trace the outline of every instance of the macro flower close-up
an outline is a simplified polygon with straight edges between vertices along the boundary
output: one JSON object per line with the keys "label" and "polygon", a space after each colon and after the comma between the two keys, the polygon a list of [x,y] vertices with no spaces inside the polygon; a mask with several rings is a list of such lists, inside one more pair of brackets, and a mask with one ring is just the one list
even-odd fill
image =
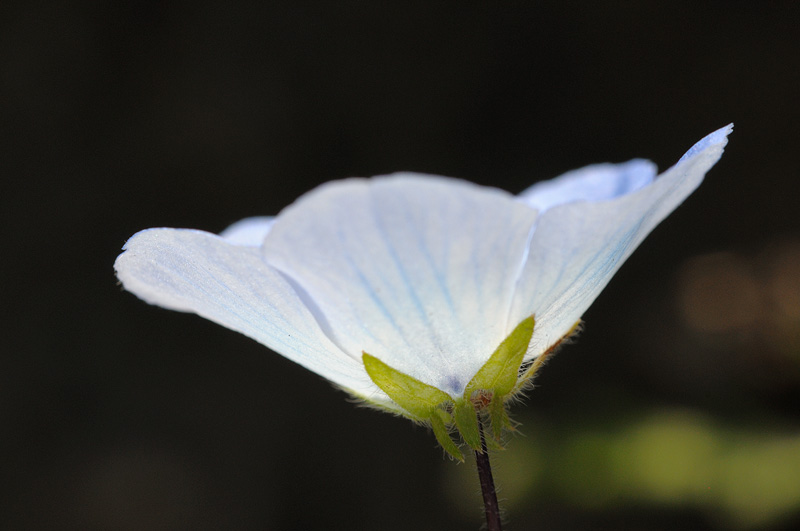
{"label": "macro flower close-up", "polygon": [[0,362],[0,423],[3,427],[0,529],[316,531],[543,531],[786,531],[800,527],[800,191],[794,144],[800,136],[796,31],[800,2],[752,3],[588,2],[273,2],[6,2],[2,11],[0,111],[3,117],[4,347]]}
{"label": "macro flower close-up", "polygon": [[218,235],[196,230],[161,228],[144,230],[130,238],[114,265],[124,288],[149,303],[175,310],[192,312],[248,336],[323,377],[367,403],[431,425],[440,443],[453,457],[462,457],[446,431],[453,424],[473,449],[480,445],[473,419],[485,407],[497,438],[508,423],[504,404],[523,388],[537,366],[532,363],[576,330],[582,315],[639,243],[699,185],[707,171],[719,160],[733,126],[727,126],[698,141],[675,165],[658,176],[654,164],[644,160],[590,166],[534,185],[517,195],[455,179],[408,173],[330,182],[310,191],[275,217],[245,219]]}

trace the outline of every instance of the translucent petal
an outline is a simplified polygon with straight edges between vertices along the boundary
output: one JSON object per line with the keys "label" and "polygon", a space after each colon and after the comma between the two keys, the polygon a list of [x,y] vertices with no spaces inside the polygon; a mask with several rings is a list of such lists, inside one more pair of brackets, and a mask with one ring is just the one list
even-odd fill
{"label": "translucent petal", "polygon": [[238,245],[252,246],[259,247],[270,230],[276,219],[271,216],[258,216],[243,219],[229,226],[219,234],[223,238]]}
{"label": "translucent petal", "polygon": [[552,207],[539,217],[511,310],[511,320],[519,320],[535,312],[536,326],[526,359],[539,355],[569,331],[627,258],[646,236],[700,184],[706,172],[719,160],[733,126],[727,126],[701,140],[675,165],[650,184],[631,193],[608,201],[567,203]]}
{"label": "translucent petal", "polygon": [[505,192],[451,179],[410,174],[399,174],[367,180],[354,179],[322,185],[280,214],[262,249],[268,262],[290,276],[317,306],[318,320],[327,323],[325,330],[337,345],[353,356],[365,351],[392,367],[459,398],[467,384],[518,321],[507,324],[508,310],[536,213]]}
{"label": "translucent petal", "polygon": [[285,278],[278,271],[266,264],[257,248],[235,245],[220,237],[202,231],[173,229],[150,229],[138,233],[129,239],[115,263],[116,272],[124,287],[149,303],[175,310],[192,312],[248,336],[339,385],[378,402],[387,402],[385,395],[375,387],[364,371],[360,357],[354,358],[341,351],[322,331],[315,318]]}
{"label": "translucent petal", "polygon": [[610,199],[628,194],[651,183],[656,175],[656,166],[650,161],[636,159],[622,164],[598,164],[571,171],[553,179],[536,183],[521,193],[518,197],[530,206],[542,212],[557,205],[579,201],[596,201]]}

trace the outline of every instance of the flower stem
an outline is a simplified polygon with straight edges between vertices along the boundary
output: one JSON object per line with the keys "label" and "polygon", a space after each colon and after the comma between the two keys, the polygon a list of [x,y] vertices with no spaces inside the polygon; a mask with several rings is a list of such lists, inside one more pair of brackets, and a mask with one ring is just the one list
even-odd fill
{"label": "flower stem", "polygon": [[481,441],[481,450],[475,450],[475,454],[484,505],[488,531],[502,531],[501,518],[494,483],[489,456],[481,420],[479,415],[478,421],[478,425]]}

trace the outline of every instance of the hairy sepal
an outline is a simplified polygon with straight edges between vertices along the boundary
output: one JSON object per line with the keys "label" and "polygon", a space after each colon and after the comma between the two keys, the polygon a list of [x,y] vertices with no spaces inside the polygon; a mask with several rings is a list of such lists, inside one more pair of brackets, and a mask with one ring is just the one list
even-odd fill
{"label": "hairy sepal", "polygon": [[363,352],[362,358],[366,371],[374,383],[382,390],[403,410],[402,414],[414,421],[426,423],[430,425],[438,442],[449,455],[460,461],[464,460],[463,455],[456,444],[449,435],[449,428],[454,422],[453,416],[448,410],[452,409],[452,397],[439,389],[423,382],[392,367],[370,354]]}
{"label": "hairy sepal", "polygon": [[510,396],[524,395],[524,392],[532,386],[532,382],[538,371],[562,345],[569,343],[570,339],[580,332],[582,321],[578,320],[565,335],[536,358],[521,374]]}
{"label": "hairy sepal", "polygon": [[426,384],[415,378],[393,368],[372,355],[364,352],[362,357],[365,368],[372,381],[415,420],[428,420],[432,415],[435,409],[443,404],[452,400],[448,394],[431,385]]}
{"label": "hairy sepal", "polygon": [[489,359],[480,369],[466,386],[464,398],[469,398],[474,392],[487,391],[492,391],[494,395],[505,396],[515,388],[519,374],[519,370],[531,339],[535,323],[534,317],[530,316],[519,323],[511,333],[498,347]]}
{"label": "hairy sepal", "polygon": [[481,418],[488,418],[491,422],[492,439],[487,443],[494,448],[501,448],[500,441],[504,429],[513,430],[513,424],[506,411],[506,402],[518,388],[521,367],[530,342],[535,324],[534,316],[530,316],[518,324],[466,386],[463,396],[455,400],[448,394],[392,367],[364,351],[362,357],[365,369],[372,380],[401,409],[400,414],[412,420],[430,425],[439,443],[448,454],[459,461],[463,461],[463,454],[448,432],[454,424],[464,442],[474,450],[480,450],[483,444],[479,424]]}
{"label": "hairy sepal", "polygon": [[535,325],[535,316],[530,316],[519,323],[511,333],[498,347],[489,359],[474,376],[465,389],[464,399],[477,405],[480,411],[485,411],[491,421],[492,434],[498,442],[504,429],[514,429],[506,411],[506,402],[513,394],[517,388],[520,370],[532,336]]}

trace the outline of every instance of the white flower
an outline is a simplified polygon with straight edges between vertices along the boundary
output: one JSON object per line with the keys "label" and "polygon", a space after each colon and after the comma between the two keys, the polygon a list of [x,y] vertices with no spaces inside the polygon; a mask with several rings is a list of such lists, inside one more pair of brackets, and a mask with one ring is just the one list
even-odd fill
{"label": "white flower", "polygon": [[469,383],[519,323],[535,315],[533,334],[524,338],[522,366],[548,350],[570,331],[620,266],[647,234],[694,190],[721,155],[733,126],[724,127],[700,141],[674,166],[657,178],[654,164],[644,160],[591,166],[533,186],[518,196],[456,179],[407,173],[330,182],[308,192],[274,218],[254,218],[237,223],[218,236],[197,230],[158,228],[138,232],[126,244],[114,267],[124,287],[147,302],[175,310],[192,312],[248,336],[369,402],[418,418],[380,388],[366,371],[364,352],[392,368],[459,401]]}

